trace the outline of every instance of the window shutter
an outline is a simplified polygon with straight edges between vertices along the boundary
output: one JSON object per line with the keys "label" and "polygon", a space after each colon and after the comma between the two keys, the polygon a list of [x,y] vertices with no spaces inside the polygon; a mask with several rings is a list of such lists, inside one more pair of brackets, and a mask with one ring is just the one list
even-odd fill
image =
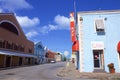
{"label": "window shutter", "polygon": [[104,29],[104,24],[103,19],[96,19],[95,22],[96,28],[99,29]]}

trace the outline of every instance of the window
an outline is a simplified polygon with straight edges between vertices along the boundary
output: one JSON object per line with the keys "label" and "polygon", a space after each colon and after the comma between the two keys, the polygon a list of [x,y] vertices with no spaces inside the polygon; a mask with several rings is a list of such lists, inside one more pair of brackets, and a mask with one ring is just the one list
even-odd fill
{"label": "window", "polygon": [[9,42],[7,40],[6,47],[8,49],[12,49],[13,47],[13,45]]}
{"label": "window", "polygon": [[14,50],[18,51],[18,47],[19,48],[17,44],[14,44]]}
{"label": "window", "polygon": [[4,40],[3,43],[3,48],[6,48],[6,42],[8,41]]}
{"label": "window", "polygon": [[96,19],[95,22],[95,26],[96,32],[104,32],[104,20],[102,19]]}
{"label": "window", "polygon": [[23,45],[19,45],[19,51],[24,52],[24,46]]}
{"label": "window", "polygon": [[32,53],[32,49],[29,49],[28,52],[31,53]]}
{"label": "window", "polygon": [[2,44],[2,40],[0,40],[0,48],[2,48],[3,42]]}
{"label": "window", "polygon": [[41,45],[37,45],[39,46],[37,47],[41,49],[43,47]]}

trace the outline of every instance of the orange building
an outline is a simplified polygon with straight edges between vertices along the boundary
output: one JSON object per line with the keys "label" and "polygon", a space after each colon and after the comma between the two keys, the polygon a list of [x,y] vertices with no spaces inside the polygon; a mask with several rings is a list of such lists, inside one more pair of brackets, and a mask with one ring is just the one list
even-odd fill
{"label": "orange building", "polygon": [[0,68],[13,67],[15,66],[30,65],[34,64],[36,59],[36,56],[33,55],[34,51],[34,43],[28,40],[27,39],[22,30],[21,27],[18,22],[16,18],[13,13],[0,13]]}

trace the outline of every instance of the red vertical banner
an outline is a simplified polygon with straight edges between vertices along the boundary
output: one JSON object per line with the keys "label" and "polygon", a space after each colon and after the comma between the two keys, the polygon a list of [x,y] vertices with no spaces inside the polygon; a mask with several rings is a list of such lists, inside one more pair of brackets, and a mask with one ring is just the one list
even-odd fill
{"label": "red vertical banner", "polygon": [[70,15],[70,25],[71,37],[72,42],[76,41],[76,37],[75,26],[74,16],[74,12],[71,12]]}
{"label": "red vertical banner", "polygon": [[79,51],[79,41],[78,40],[74,41],[74,43],[72,45],[72,51]]}

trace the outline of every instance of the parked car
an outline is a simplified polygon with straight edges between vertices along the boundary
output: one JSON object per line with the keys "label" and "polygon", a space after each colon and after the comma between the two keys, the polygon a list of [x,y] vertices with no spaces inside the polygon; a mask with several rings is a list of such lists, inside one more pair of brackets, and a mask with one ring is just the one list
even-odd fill
{"label": "parked car", "polygon": [[55,60],[51,60],[50,63],[56,63],[56,61]]}

